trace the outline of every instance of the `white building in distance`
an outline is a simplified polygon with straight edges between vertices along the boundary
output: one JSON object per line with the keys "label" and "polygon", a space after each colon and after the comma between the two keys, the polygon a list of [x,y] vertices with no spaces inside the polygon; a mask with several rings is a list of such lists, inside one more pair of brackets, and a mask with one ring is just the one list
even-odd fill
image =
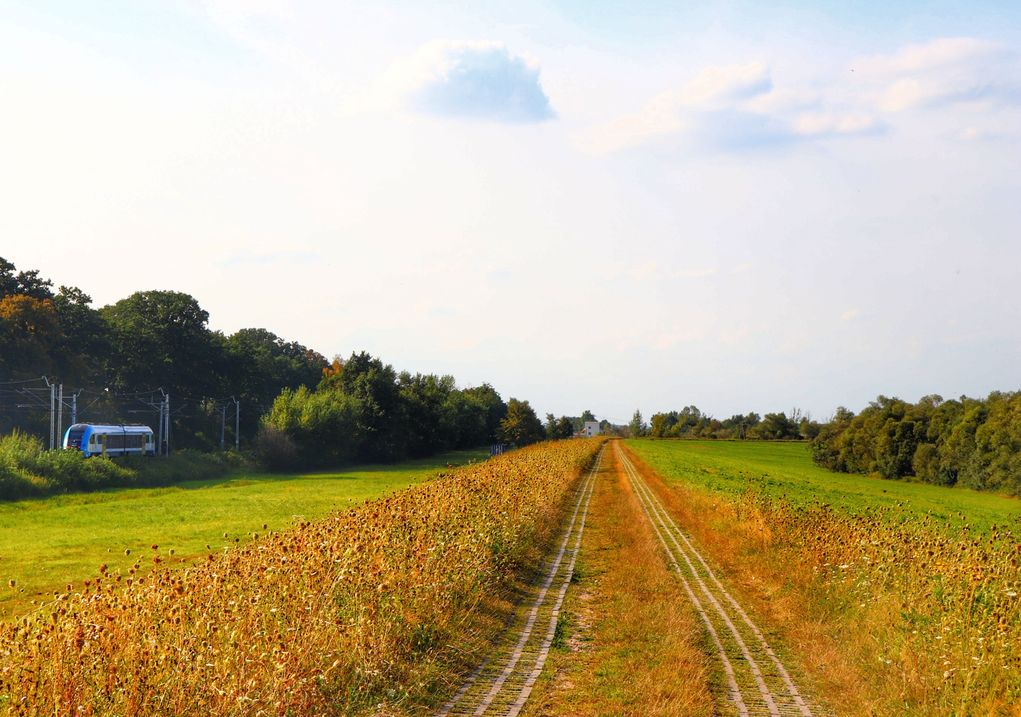
{"label": "white building in distance", "polygon": [[580,433],[580,435],[587,437],[591,437],[599,435],[601,433],[599,421],[586,421]]}

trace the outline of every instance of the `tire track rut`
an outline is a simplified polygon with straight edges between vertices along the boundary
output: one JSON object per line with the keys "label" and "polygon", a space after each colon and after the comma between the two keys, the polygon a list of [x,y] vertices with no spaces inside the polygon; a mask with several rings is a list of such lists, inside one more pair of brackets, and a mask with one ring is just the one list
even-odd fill
{"label": "tire track rut", "polygon": [[761,715],[772,717],[822,717],[817,707],[811,707],[797,688],[788,671],[759,628],[725,587],[683,530],[677,524],[619,445],[615,443],[615,451],[666,554],[668,562],[679,578],[686,594],[703,622],[718,656],[726,679],[729,708],[740,717],[757,717]]}
{"label": "tire track rut", "polygon": [[468,677],[454,696],[436,713],[436,717],[456,717],[493,715],[516,717],[524,707],[544,666],[555,635],[561,608],[573,575],[596,477],[605,449],[603,445],[577,493],[572,511],[558,549],[548,562],[542,582],[534,588],[527,610],[518,610],[507,633],[485,661]]}

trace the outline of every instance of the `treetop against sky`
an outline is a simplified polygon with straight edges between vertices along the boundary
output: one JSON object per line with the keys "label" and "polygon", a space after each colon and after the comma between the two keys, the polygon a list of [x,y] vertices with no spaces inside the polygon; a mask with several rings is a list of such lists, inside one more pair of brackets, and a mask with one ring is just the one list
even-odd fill
{"label": "treetop against sky", "polygon": [[803,3],[518,3],[505,7],[457,4],[159,0],[114,5],[0,0],[0,62],[5,110],[0,117],[3,256],[65,284],[79,286],[104,305],[141,289],[170,288],[197,296],[216,329],[261,325],[329,354],[365,349],[400,366],[492,383],[531,399],[539,412],[576,414],[584,406],[623,424],[637,405],[648,413],[693,403],[717,415],[801,408],[823,418],[841,403],[856,409],[879,393],[907,398],[1014,389],[1021,347],[1019,212],[1021,137],[1021,5],[1005,2]]}

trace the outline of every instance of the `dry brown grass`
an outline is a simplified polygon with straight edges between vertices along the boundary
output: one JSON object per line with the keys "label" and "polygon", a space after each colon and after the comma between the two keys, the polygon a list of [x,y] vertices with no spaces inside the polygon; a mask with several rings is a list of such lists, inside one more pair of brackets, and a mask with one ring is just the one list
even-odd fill
{"label": "dry brown grass", "polygon": [[711,715],[715,712],[709,685],[710,669],[701,641],[701,626],[661,554],[659,545],[623,472],[615,460],[605,462],[593,496],[581,553],[581,576],[566,607],[575,629],[563,650],[553,656],[546,671],[554,677],[533,698],[525,713],[530,716],[603,715],[608,717],[691,716]]}
{"label": "dry brown grass", "polygon": [[175,571],[158,564],[167,557],[156,545],[146,559],[158,565],[149,575],[101,570],[98,577],[61,594],[15,625],[0,625],[0,713],[26,715],[338,715],[434,702],[453,672],[479,659],[479,605],[524,570],[531,551],[555,530],[567,494],[600,445],[598,441],[568,441],[524,449],[296,529],[257,537],[241,548],[210,554],[202,564]]}
{"label": "dry brown grass", "polygon": [[800,508],[750,493],[736,500],[679,484],[668,485],[630,450],[629,455],[670,510],[735,585],[743,602],[750,603],[769,628],[776,629],[803,669],[810,689],[840,713],[850,715],[1018,715],[1021,677],[1018,560],[1021,550],[1014,536],[996,533],[983,539],[949,538],[922,525],[898,527],[865,517],[849,517],[823,506]]}

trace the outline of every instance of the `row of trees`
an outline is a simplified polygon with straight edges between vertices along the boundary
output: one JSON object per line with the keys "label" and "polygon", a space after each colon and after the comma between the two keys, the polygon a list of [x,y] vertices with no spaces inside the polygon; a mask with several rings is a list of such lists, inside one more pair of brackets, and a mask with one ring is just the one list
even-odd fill
{"label": "row of trees", "polygon": [[963,484],[976,489],[995,489],[1021,495],[1021,393],[993,392],[985,399],[960,398],[948,401],[937,395],[926,396],[914,404],[895,398],[880,396],[857,415],[845,408],[839,408],[831,421],[823,426],[811,446],[814,459],[818,464],[837,471],[879,475],[885,478],[911,477],[925,482],[944,485]]}
{"label": "row of trees", "polygon": [[798,409],[794,409],[790,416],[783,412],[766,414],[762,417],[753,412],[746,415],[738,414],[726,419],[720,420],[702,412],[692,404],[680,410],[654,414],[646,425],[640,413],[636,412],[629,425],[629,435],[646,435],[658,438],[671,438],[676,437],[714,439],[804,440],[810,440],[816,436],[821,425],[804,415]]}
{"label": "row of trees", "polygon": [[595,420],[589,410],[577,417],[547,415],[545,428],[528,401],[511,398],[505,403],[490,385],[460,389],[452,377],[400,372],[365,352],[352,354],[346,361],[335,359],[316,388],[284,389],[267,415],[257,444],[265,462],[275,467],[327,465],[355,461],[392,461],[407,457],[423,457],[438,451],[472,447],[495,442],[521,447],[541,440],[571,438],[586,420]]}
{"label": "row of trees", "polygon": [[44,375],[78,393],[79,420],[157,424],[157,388],[172,396],[173,442],[176,447],[212,448],[219,445],[221,427],[231,434],[232,422],[224,410],[227,396],[241,402],[241,435],[251,440],[265,423],[271,433],[263,436],[266,451],[320,464],[330,461],[393,459],[500,440],[521,445],[545,437],[543,426],[527,402],[512,400],[506,404],[491,386],[458,389],[452,377],[402,373],[364,353],[330,363],[320,353],[261,328],[247,328],[230,335],[208,329],[208,314],[193,296],[173,291],[141,291],[110,305],[94,308],[90,297],[78,288],[62,286],[57,290],[35,270],[21,271],[0,257],[0,435],[17,428],[44,435],[48,424],[48,389],[31,388]]}
{"label": "row of trees", "polygon": [[61,286],[57,290],[35,270],[18,271],[12,263],[0,257],[0,434],[17,428],[43,434],[48,421],[48,412],[32,405],[30,389],[16,382],[35,380],[44,375],[81,396],[79,417],[84,420],[155,423],[158,414],[151,397],[159,388],[173,396],[174,445],[209,448],[219,444],[223,402],[229,396],[241,402],[241,432],[248,437],[255,434],[262,414],[282,388],[316,384],[328,362],[321,354],[298,343],[289,342],[264,329],[247,328],[230,335],[208,329],[208,313],[190,295],[172,291],[141,291],[110,305],[95,309],[89,296],[76,287]]}
{"label": "row of trees", "polygon": [[[392,461],[407,457],[423,457],[438,451],[478,446],[492,441],[506,430],[511,432],[530,415],[535,424],[539,421],[527,403],[513,400],[506,404],[490,385],[459,389],[453,377],[400,372],[365,352],[352,354],[345,362],[336,358],[313,390],[303,386],[296,389],[285,388],[274,401],[265,418],[259,445],[272,465],[326,465],[354,461]],[[519,443],[531,442],[526,430]]]}

